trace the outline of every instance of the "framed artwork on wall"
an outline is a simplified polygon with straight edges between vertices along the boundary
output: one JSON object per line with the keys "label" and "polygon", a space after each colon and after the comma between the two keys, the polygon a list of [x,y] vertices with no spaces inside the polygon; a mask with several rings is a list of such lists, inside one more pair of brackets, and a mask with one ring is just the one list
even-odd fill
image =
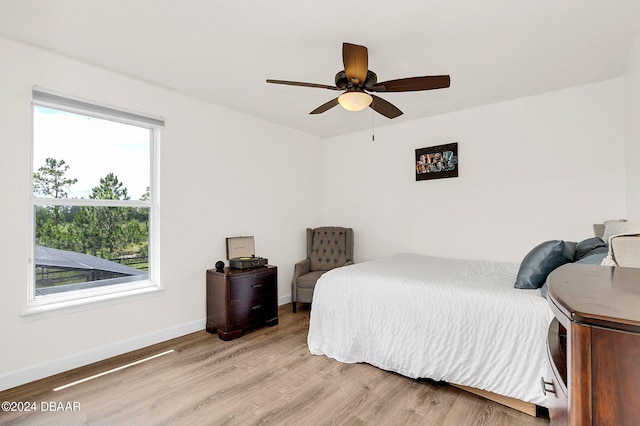
{"label": "framed artwork on wall", "polygon": [[421,148],[415,150],[415,163],[416,181],[455,177],[458,177],[458,143],[452,143],[443,145]]}

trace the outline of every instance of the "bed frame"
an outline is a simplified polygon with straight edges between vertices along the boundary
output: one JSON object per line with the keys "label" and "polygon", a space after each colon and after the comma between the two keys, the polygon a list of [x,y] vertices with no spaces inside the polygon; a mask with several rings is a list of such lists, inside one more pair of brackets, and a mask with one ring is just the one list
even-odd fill
{"label": "bed frame", "polygon": [[535,404],[488,391],[466,386],[454,384],[449,384],[452,386],[492,401],[535,417],[543,410],[546,410],[546,408],[538,406]]}

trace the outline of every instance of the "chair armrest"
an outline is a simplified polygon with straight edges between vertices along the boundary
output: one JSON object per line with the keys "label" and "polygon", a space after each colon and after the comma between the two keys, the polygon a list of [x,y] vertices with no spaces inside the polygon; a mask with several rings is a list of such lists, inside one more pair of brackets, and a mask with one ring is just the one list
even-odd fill
{"label": "chair armrest", "polygon": [[309,272],[310,272],[310,259],[307,258],[295,264],[294,269],[294,276],[293,281],[295,282],[299,276],[300,276]]}
{"label": "chair armrest", "polygon": [[296,283],[298,278],[302,275],[310,272],[310,259],[307,258],[295,264],[294,269],[294,274],[291,282],[292,300],[297,300],[297,288]]}

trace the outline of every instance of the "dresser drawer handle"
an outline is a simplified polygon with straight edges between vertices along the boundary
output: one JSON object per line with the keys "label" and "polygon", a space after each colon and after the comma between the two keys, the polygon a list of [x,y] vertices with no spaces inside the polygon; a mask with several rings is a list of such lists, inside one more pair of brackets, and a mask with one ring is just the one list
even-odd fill
{"label": "dresser drawer handle", "polygon": [[257,306],[253,306],[251,309],[255,311],[261,309],[262,307],[262,305],[255,305]]}
{"label": "dresser drawer handle", "polygon": [[254,284],[250,287],[255,288],[261,288],[262,286],[262,284]]}
{"label": "dresser drawer handle", "polygon": [[[549,393],[556,394],[555,390],[554,383],[545,381],[544,377],[541,377],[541,383],[542,391],[545,396]],[[551,386],[549,387],[551,388],[547,388],[547,385]]]}

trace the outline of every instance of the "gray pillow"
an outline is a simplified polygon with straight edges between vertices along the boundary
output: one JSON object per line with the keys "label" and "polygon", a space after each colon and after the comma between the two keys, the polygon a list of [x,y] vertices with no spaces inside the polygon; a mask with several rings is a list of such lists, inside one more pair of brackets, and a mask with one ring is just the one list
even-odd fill
{"label": "gray pillow", "polygon": [[[597,247],[595,248],[575,262],[573,263],[580,264],[601,265],[602,261],[608,255],[608,250],[604,243],[602,247]],[[546,280],[541,289],[541,296],[546,298],[547,294],[547,283]],[[576,254],[574,258],[578,256],[576,247]]]}
{"label": "gray pillow", "polygon": [[605,242],[601,239],[597,237],[592,237],[577,243],[575,250],[574,262],[579,260],[590,254],[590,252],[597,248],[605,248],[606,252],[606,246]]}
{"label": "gray pillow", "polygon": [[514,287],[521,289],[534,289],[541,288],[552,271],[561,265],[572,262],[574,257],[576,244],[575,242],[567,242],[559,240],[550,240],[542,243],[532,249],[524,258],[520,266]]}
{"label": "gray pillow", "polygon": [[575,262],[577,264],[582,264],[601,265],[602,261],[608,254],[608,250],[606,246],[602,246],[604,247],[599,247],[595,248],[587,254]]}

